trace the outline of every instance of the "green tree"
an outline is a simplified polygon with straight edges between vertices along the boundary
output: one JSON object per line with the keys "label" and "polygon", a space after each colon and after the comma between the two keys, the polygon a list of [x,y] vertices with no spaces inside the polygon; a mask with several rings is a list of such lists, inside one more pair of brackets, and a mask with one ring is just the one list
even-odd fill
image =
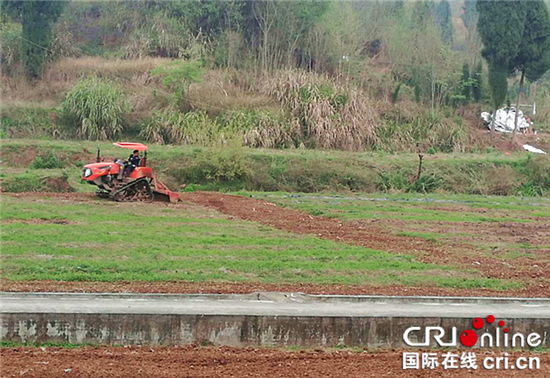
{"label": "green tree", "polygon": [[491,90],[493,105],[495,110],[493,114],[491,125],[491,131],[494,131],[494,129],[496,114],[497,109],[503,104],[506,99],[507,95],[507,67],[493,63],[494,64],[489,65],[489,74],[488,78]]}
{"label": "green tree", "polygon": [[[523,38],[527,11],[526,6],[526,2],[514,1],[497,0],[495,1],[478,1],[476,6],[479,13],[478,24],[478,30],[484,45],[482,52],[482,56],[487,60],[489,67],[489,82],[495,108],[495,113],[506,97],[507,89],[507,82],[506,78],[509,73],[509,65],[516,55]],[[494,131],[494,116],[491,128]]]}
{"label": "green tree", "polygon": [[431,8],[434,4],[430,1],[424,0],[420,0],[412,4],[411,20],[410,20],[412,25],[415,25],[420,31],[424,31],[429,25],[432,20],[432,12]]}
{"label": "green tree", "polygon": [[167,12],[170,17],[177,18],[187,25],[193,35],[200,33],[204,33],[217,36],[227,29],[238,29],[242,19],[241,10],[244,4],[240,1],[231,0],[227,1],[197,0],[189,1],[171,1],[167,3]]}
{"label": "green tree", "polygon": [[307,59],[297,59],[297,55],[307,55],[306,43],[309,32],[321,18],[328,8],[328,2],[308,2],[282,1],[253,1],[251,12],[257,26],[247,31],[255,35],[247,35],[247,39],[253,39],[253,45],[256,44],[256,53],[259,58],[261,68],[265,71],[285,67],[294,67],[297,60],[309,60]]}
{"label": "green tree", "polygon": [[441,0],[437,5],[435,9],[435,14],[436,22],[439,27],[441,31],[443,40],[447,44],[452,45],[453,41],[453,35],[454,31],[452,23],[452,13],[451,9],[450,4],[447,0]]}
{"label": "green tree", "polygon": [[37,79],[40,75],[41,71],[47,52],[51,45],[51,32],[53,26],[62,12],[66,3],[65,1],[9,1],[7,2],[2,2],[2,8],[6,11],[16,20],[22,23],[21,46],[22,59],[28,79]]}
{"label": "green tree", "polygon": [[479,103],[482,97],[482,72],[483,68],[481,60],[476,67],[474,73],[473,71],[472,89],[472,93],[475,103]]}
{"label": "green tree", "polygon": [[[532,81],[538,80],[550,67],[550,18],[547,6],[543,0],[535,0],[530,2],[510,1],[479,1],[477,7],[480,14],[478,28],[484,44],[483,55],[487,60],[490,66],[495,65],[491,70],[502,69],[511,74],[520,74],[519,90],[516,103],[515,132],[517,129],[519,102],[525,79]],[[490,84],[492,86],[491,78],[495,78],[499,75],[490,75]],[[501,88],[500,83],[496,86]]]}
{"label": "green tree", "polygon": [[479,15],[476,8],[476,0],[465,0],[462,8],[464,13],[460,16],[465,26],[468,30],[475,29],[477,24],[478,17]]}
{"label": "green tree", "polygon": [[527,8],[525,25],[522,40],[515,56],[511,61],[509,66],[511,71],[520,74],[519,90],[516,103],[515,130],[517,130],[520,97],[523,89],[525,79],[531,82],[537,81],[540,78],[550,69],[550,18],[547,6],[544,1],[540,0],[526,2],[526,8]]}
{"label": "green tree", "polygon": [[461,79],[462,95],[464,98],[465,102],[469,102],[471,97],[471,93],[472,85],[470,77],[470,71],[468,63],[464,63],[463,66],[463,71]]}
{"label": "green tree", "polygon": [[472,67],[476,66],[478,58],[481,52],[482,46],[482,42],[477,29],[477,25],[479,14],[476,8],[476,0],[465,0],[462,8],[463,12],[461,16],[462,21],[467,30],[466,41],[466,50],[469,54],[469,62]]}
{"label": "green tree", "polygon": [[497,1],[477,1],[477,9],[479,13],[478,24],[478,31],[482,39],[484,46],[482,52],[482,56],[487,60],[490,65],[493,62],[506,65],[514,58],[522,41],[523,37],[527,11],[525,2],[518,1],[495,0]]}
{"label": "green tree", "polygon": [[155,68],[151,72],[152,75],[160,75],[164,76],[163,83],[165,85],[174,91],[174,98],[176,103],[180,108],[184,108],[186,104],[185,102],[186,92],[190,84],[194,82],[200,82],[202,77],[202,72],[201,63],[197,61],[185,61],[177,60],[160,67]]}

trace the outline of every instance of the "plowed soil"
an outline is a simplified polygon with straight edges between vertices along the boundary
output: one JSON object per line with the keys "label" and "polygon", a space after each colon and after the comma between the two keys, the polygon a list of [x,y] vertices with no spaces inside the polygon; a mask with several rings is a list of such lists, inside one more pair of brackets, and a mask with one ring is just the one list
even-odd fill
{"label": "plowed soil", "polygon": [[[445,370],[440,366],[433,370],[402,370],[402,350],[382,351],[366,351],[362,352],[309,350],[293,351],[248,348],[240,349],[225,347],[218,348],[189,346],[181,347],[97,347],[89,347],[74,349],[48,348],[1,348],[2,366],[1,377],[38,377],[43,378],[76,377],[100,377],[104,378],[125,377],[302,377],[344,377],[348,378],[381,377],[519,377],[529,376],[546,377],[550,375],[550,354],[538,354],[540,361],[540,370],[485,370],[481,364],[482,359],[489,355],[497,357],[503,356],[501,352],[476,352],[478,370],[459,369]],[[508,357],[511,362],[520,357],[534,356],[532,352],[510,352]],[[440,351],[438,361],[442,360]]]}

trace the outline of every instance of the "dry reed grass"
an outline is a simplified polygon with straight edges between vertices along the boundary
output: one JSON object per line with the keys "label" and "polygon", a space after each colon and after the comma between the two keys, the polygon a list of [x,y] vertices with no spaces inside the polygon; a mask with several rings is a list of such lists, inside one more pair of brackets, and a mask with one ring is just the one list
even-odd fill
{"label": "dry reed grass", "polygon": [[269,77],[265,77],[260,86],[260,91],[275,98],[289,110],[293,118],[293,124],[297,121],[301,124],[303,137],[312,147],[327,149],[360,150],[369,145],[376,144],[378,138],[376,134],[377,122],[377,114],[368,97],[355,88],[338,84],[326,76],[300,71],[281,71]]}
{"label": "dry reed grass", "polygon": [[2,87],[2,103],[9,106],[22,105],[26,103],[39,103],[58,104],[63,100],[66,93],[77,83],[80,78],[93,75],[115,81],[128,93],[134,107],[138,111],[145,109],[152,104],[156,104],[155,97],[161,97],[162,93],[155,90],[154,85],[159,84],[160,78],[150,75],[152,69],[167,63],[171,59],[157,58],[147,58],[139,60],[105,59],[107,58],[85,56],[77,58],[64,58],[48,65],[45,69],[43,79],[34,83],[30,83],[21,75],[10,77],[3,75],[0,80]]}
{"label": "dry reed grass", "polygon": [[234,70],[226,69],[228,70],[215,70],[205,71],[203,78],[201,83],[196,83],[191,85],[188,92],[188,99],[193,107],[205,109],[211,114],[220,115],[228,111],[244,109],[255,110],[278,110],[282,108],[276,100],[271,97],[253,90],[250,88],[246,89],[236,84],[233,78],[244,73],[240,73]]}

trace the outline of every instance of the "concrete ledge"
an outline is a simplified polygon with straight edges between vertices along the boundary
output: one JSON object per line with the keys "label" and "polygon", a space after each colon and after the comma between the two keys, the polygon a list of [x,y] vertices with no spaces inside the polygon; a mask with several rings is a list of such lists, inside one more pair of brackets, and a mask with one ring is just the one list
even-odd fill
{"label": "concrete ledge", "polygon": [[49,298],[78,299],[82,298],[91,299],[116,299],[177,300],[192,299],[215,300],[239,300],[252,301],[259,300],[307,302],[342,303],[361,303],[365,302],[386,303],[414,303],[453,304],[480,304],[484,305],[497,304],[513,304],[550,306],[550,298],[476,297],[446,297],[424,296],[388,296],[366,295],[314,295],[297,292],[256,292],[248,294],[161,294],[153,293],[149,294],[135,293],[79,293],[35,292],[0,292],[0,299],[21,298]]}
{"label": "concrete ledge", "polygon": [[[472,328],[472,318],[494,315],[498,320],[504,320],[511,333],[520,332],[525,335],[535,332],[541,335],[545,346],[550,345],[550,301],[533,299],[400,297],[389,298],[385,297],[311,296],[293,293],[255,293],[248,295],[198,295],[122,294],[0,293],[2,318],[1,323],[1,339],[16,342],[51,342],[135,345],[173,345],[204,342],[232,346],[289,346],[312,347],[335,346],[404,347],[403,334],[408,327],[438,326],[445,329],[448,335],[454,326],[460,331]],[[495,331],[493,326],[489,329],[480,329],[478,333]],[[419,342],[425,337],[419,334]]]}

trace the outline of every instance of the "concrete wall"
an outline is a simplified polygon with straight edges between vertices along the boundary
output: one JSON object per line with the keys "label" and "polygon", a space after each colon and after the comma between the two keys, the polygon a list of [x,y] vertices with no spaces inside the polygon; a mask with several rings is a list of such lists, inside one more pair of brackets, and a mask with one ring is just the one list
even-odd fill
{"label": "concrete wall", "polygon": [[[3,341],[39,343],[50,342],[107,344],[114,345],[173,345],[195,343],[207,343],[240,347],[253,346],[281,346],[322,347],[339,345],[369,347],[404,347],[403,334],[406,329],[412,326],[442,326],[450,334],[452,327],[457,327],[458,333],[471,328],[471,319],[460,318],[424,317],[420,318],[408,317],[383,317],[269,316],[216,315],[152,314],[104,314],[2,313],[1,334]],[[550,346],[550,319],[519,319],[503,319],[514,333],[521,332],[526,336],[534,331],[543,337],[543,345]],[[418,336],[418,341],[424,341],[423,334]],[[477,334],[487,331],[482,329]],[[494,328],[490,332],[494,334]]]}

